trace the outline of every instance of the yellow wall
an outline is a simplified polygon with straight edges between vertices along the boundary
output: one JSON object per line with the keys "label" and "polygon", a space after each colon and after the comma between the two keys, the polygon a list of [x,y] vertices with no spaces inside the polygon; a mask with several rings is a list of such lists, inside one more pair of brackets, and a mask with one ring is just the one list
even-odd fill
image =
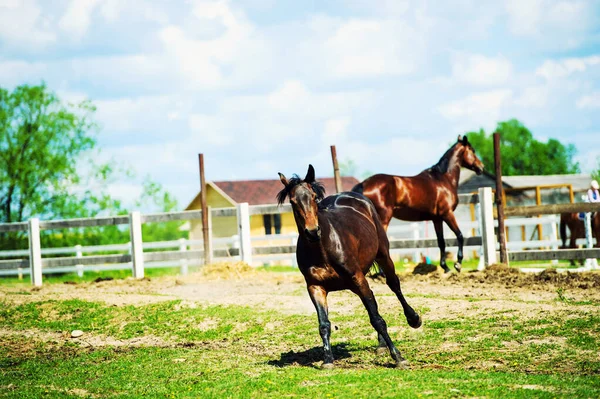
{"label": "yellow wall", "polygon": [[[230,237],[237,234],[237,217],[231,217],[212,217],[212,233],[213,237]],[[207,190],[207,205],[213,208],[228,208],[236,206],[212,187],[208,185]],[[282,225],[281,234],[298,233],[294,219],[293,212],[282,214]],[[251,215],[250,220],[251,236],[260,236],[265,234],[263,219],[263,215]],[[202,221],[197,219],[190,221],[190,230],[189,237],[193,240],[198,240],[202,239]],[[189,210],[201,208],[201,199],[199,195],[187,208]]]}

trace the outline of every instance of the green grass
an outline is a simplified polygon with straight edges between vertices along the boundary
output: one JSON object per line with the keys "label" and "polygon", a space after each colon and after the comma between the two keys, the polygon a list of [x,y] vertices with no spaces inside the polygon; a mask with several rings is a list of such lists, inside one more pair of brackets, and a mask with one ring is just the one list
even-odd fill
{"label": "green grass", "polygon": [[[19,304],[0,302],[0,329],[13,334],[0,334],[0,397],[12,398],[141,397],[161,398],[236,397],[313,397],[325,398],[420,397],[571,398],[600,397],[600,362],[597,355],[600,344],[600,314],[588,314],[587,306],[569,303],[567,308],[559,307],[551,314],[524,319],[504,310],[485,317],[450,317],[427,321],[428,309],[420,309],[426,322],[421,330],[410,330],[400,312],[382,314],[390,326],[402,326],[391,334],[399,349],[412,365],[409,370],[392,369],[390,356],[376,356],[375,335],[362,308],[353,313],[331,313],[332,341],[337,368],[330,371],[319,370],[322,353],[315,316],[282,314],[276,311],[240,306],[189,306],[188,302],[172,301],[142,306],[114,306],[72,299],[34,302]],[[82,329],[86,334],[79,342],[65,338],[72,329]],[[122,345],[97,346],[107,336]],[[135,339],[148,338],[145,346],[134,346]],[[24,337],[25,332],[39,338]]]}
{"label": "green grass", "polygon": [[[126,279],[124,278],[132,277],[132,273],[131,269],[124,269],[120,270],[92,271],[85,271],[82,277],[79,277],[76,272],[56,274],[47,274],[43,275],[43,284],[49,284],[70,282],[77,283],[91,282],[99,278]],[[160,268],[146,268],[144,272],[145,277],[152,278],[166,276],[174,276],[180,273],[180,267],[162,267]],[[22,280],[17,277],[0,277],[0,285],[16,286],[21,285],[29,287],[31,284],[29,275],[24,275]],[[199,270],[199,267],[189,267],[189,273]]]}

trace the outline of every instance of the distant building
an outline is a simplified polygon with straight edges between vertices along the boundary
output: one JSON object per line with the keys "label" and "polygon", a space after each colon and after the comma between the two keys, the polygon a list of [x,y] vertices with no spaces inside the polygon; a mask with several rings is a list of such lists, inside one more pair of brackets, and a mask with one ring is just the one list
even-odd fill
{"label": "distant building", "polygon": [[[276,205],[276,196],[284,187],[279,179],[272,180],[215,181],[207,181],[207,205],[213,208],[228,208],[235,207],[242,202],[251,205]],[[296,233],[297,229],[292,212],[282,214],[250,215],[251,235],[256,236],[275,234],[283,234]],[[219,217],[212,219],[212,227],[213,237],[229,237],[237,234],[237,217]],[[193,240],[202,239],[202,220],[191,220],[190,225],[190,234],[189,238]],[[334,178],[318,178],[317,181],[323,183],[327,195],[336,193]],[[355,177],[342,177],[342,183],[343,191],[349,191],[354,185],[360,183]],[[184,210],[192,210],[201,209],[201,194],[200,191]]]}

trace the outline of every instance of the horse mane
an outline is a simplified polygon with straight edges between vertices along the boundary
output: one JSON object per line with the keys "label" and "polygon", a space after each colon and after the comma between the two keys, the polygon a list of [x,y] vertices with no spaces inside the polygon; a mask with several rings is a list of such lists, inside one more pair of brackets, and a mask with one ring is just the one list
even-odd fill
{"label": "horse mane", "polygon": [[[276,195],[278,205],[282,205],[291,192],[294,187],[304,182],[298,175],[294,174],[288,181],[288,184]],[[316,199],[317,203],[324,199],[325,195],[325,189],[322,183],[316,181],[309,183],[311,189],[316,193]]]}
{"label": "horse mane", "polygon": [[451,157],[452,153],[454,152],[455,148],[459,143],[466,146],[471,144],[465,144],[460,141],[456,143],[445,152],[440,159],[437,164],[433,165],[429,170],[431,173],[438,174],[444,174],[448,172],[449,164]]}

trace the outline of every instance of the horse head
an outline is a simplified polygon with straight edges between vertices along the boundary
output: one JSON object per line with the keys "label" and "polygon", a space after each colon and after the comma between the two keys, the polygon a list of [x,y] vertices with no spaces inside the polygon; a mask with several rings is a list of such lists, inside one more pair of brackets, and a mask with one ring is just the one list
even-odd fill
{"label": "horse head", "polygon": [[285,188],[279,192],[277,198],[280,205],[284,202],[286,198],[289,198],[297,225],[300,234],[304,234],[309,241],[315,242],[320,240],[321,236],[321,230],[318,219],[318,202],[324,198],[325,191],[321,183],[315,181],[315,172],[313,166],[309,165],[308,171],[306,177],[302,180],[296,174],[288,180],[282,173],[279,173],[280,180]]}
{"label": "horse head", "polygon": [[481,175],[484,169],[484,165],[481,161],[477,156],[472,146],[468,141],[467,136],[461,137],[459,134],[457,144],[462,145],[463,149],[461,161],[461,166],[471,170],[477,173],[477,175]]}

